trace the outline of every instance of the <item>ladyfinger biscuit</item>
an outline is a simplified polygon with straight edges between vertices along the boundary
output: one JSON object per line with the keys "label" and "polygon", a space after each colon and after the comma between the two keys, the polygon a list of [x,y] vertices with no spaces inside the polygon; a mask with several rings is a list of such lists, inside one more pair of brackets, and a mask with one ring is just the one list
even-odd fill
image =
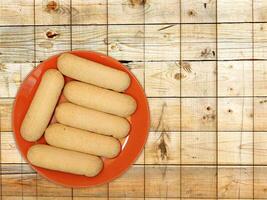
{"label": "ladyfinger biscuit", "polygon": [[71,81],[65,85],[63,92],[64,96],[71,102],[78,105],[104,112],[123,117],[126,117],[132,114],[136,109],[136,102],[131,96],[124,94],[105,89],[88,84],[77,81]]}
{"label": "ladyfinger biscuit", "polygon": [[57,65],[58,69],[65,75],[72,78],[101,87],[121,92],[127,89],[130,83],[130,78],[127,73],[92,61],[87,59],[82,58],[68,53],[64,53],[58,58]]}
{"label": "ladyfinger biscuit", "polygon": [[90,177],[96,176],[103,168],[103,164],[102,160],[98,157],[87,154],[82,153],[63,149],[42,144],[38,144],[33,146],[28,150],[27,157],[30,163],[36,166],[48,169],[53,170],[80,175],[84,175]]}
{"label": "ladyfinger biscuit", "polygon": [[63,103],[56,107],[55,115],[58,122],[63,124],[69,126],[86,130],[105,135],[113,136],[117,138],[121,138],[125,137],[128,133],[130,129],[130,125],[128,121],[124,118],[90,109],[85,108],[71,103]]}
{"label": "ladyfinger biscuit", "polygon": [[54,69],[49,69],[43,74],[41,81],[28,110],[25,116],[20,129],[21,134],[24,139],[32,142],[37,140],[41,137],[45,130],[51,118],[59,97],[62,89],[64,85],[64,79],[62,75],[58,70]]}
{"label": "ladyfinger biscuit", "polygon": [[119,154],[120,150],[120,142],[116,139],[114,137],[106,136],[94,133],[79,129],[70,127],[60,124],[56,123],[51,125],[46,129],[45,134],[45,138],[47,143],[53,146],[65,149],[77,151],[90,154],[104,157],[109,158],[114,158]]}

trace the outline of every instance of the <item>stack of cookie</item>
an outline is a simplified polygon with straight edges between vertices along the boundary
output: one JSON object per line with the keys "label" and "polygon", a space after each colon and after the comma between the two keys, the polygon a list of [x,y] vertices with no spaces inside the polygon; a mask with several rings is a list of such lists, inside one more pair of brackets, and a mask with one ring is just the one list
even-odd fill
{"label": "stack of cookie", "polygon": [[[59,70],[53,69],[47,70],[43,76],[41,81],[21,126],[21,134],[24,139],[31,142],[37,141],[45,133],[45,139],[48,144],[37,144],[32,146],[29,150],[27,156],[28,160],[34,165],[48,169],[92,177],[98,174],[103,167],[103,162],[101,158],[114,158],[121,152],[121,145],[119,139],[126,137],[129,133],[130,129],[130,124],[127,118],[135,112],[137,105],[135,100],[130,96],[123,93],[130,85],[130,78],[127,73],[103,65],[68,53],[64,53],[58,59],[57,66]],[[56,105],[61,94],[62,89],[67,102],[60,103],[57,107]],[[48,125],[55,110],[56,123]],[[75,79],[65,84],[64,80],[63,75]]]}

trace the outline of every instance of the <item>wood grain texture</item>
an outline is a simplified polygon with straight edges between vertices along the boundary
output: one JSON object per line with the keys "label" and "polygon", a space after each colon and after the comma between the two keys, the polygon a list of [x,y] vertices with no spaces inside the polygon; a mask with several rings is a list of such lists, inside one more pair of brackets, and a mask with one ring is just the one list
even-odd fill
{"label": "wood grain texture", "polygon": [[97,26],[92,25],[90,26],[73,26],[72,29],[72,48],[75,50],[87,50],[94,51],[106,54],[107,50],[107,43],[106,45],[107,37],[107,29],[105,25],[101,26],[97,25]]}
{"label": "wood grain texture", "polygon": [[249,198],[253,198],[253,167],[219,167],[218,172],[218,185],[219,195],[218,193],[219,198],[234,198],[238,199]]}
{"label": "wood grain texture", "polygon": [[263,23],[253,24],[254,28],[254,35],[253,39],[254,43],[254,58],[257,59],[266,59],[267,45],[267,36],[266,38],[267,30],[267,25]]}
{"label": "wood grain texture", "polygon": [[181,169],[182,188],[181,189],[182,197],[186,198],[190,197],[191,198],[205,198],[203,199],[210,198],[215,198],[216,196],[216,168],[214,167],[187,166],[183,166]]}
{"label": "wood grain texture", "polygon": [[[218,64],[218,95],[221,96],[253,96],[253,65],[252,61],[219,61]],[[256,78],[255,83],[258,81]],[[256,86],[255,89],[257,88]]]}
{"label": "wood grain texture", "polygon": [[145,22],[146,24],[153,23],[179,23],[180,21],[180,0],[168,0],[168,3],[164,3],[160,0],[146,0],[145,7]]}
{"label": "wood grain texture", "polygon": [[70,40],[70,27],[68,26],[55,26],[51,27],[47,26],[39,26],[41,27],[36,27],[36,62],[39,62],[44,60],[53,55],[61,53],[65,51],[69,51],[71,49]]}
{"label": "wood grain texture", "polygon": [[267,66],[267,61],[254,61],[254,87],[255,85],[254,94],[257,96],[265,96],[267,93],[267,72],[266,74]]}
{"label": "wood grain texture", "polygon": [[199,97],[207,97],[211,96],[212,97],[216,96],[216,62],[212,61],[202,61],[198,62],[183,62],[180,64],[181,70],[181,96],[184,97],[192,96]]}
{"label": "wood grain texture", "polygon": [[244,59],[252,59],[252,25],[248,23],[239,24],[218,24],[218,59],[221,60]]}
{"label": "wood grain texture", "polygon": [[149,103],[151,119],[151,123],[150,126],[151,131],[179,131],[180,129],[180,99],[178,98],[154,98],[152,99],[148,99]]}
{"label": "wood grain texture", "polygon": [[124,174],[115,180],[109,183],[109,196],[112,197],[120,197],[127,198],[129,197],[134,198],[139,198],[144,196],[144,166],[133,166]]}
{"label": "wood grain texture", "polygon": [[180,133],[178,132],[167,132],[164,131],[160,132],[150,132],[148,138],[145,148],[145,164],[179,164],[180,162]]}
{"label": "wood grain texture", "polygon": [[111,25],[113,26],[109,26],[108,33],[108,41],[106,41],[108,48],[109,55],[119,60],[141,61],[145,60],[144,59],[144,26],[142,25],[133,25],[129,26],[125,25]]}
{"label": "wood grain texture", "polygon": [[181,163],[184,164],[216,164],[216,133],[214,132],[182,132],[181,135],[181,142],[182,140],[181,149]]}
{"label": "wood grain texture", "polygon": [[219,98],[218,101],[218,130],[221,131],[252,131],[253,129],[253,99],[251,98]]}
{"label": "wood grain texture", "polygon": [[34,12],[34,0],[6,0],[0,2],[0,25],[22,25],[33,24],[34,22],[33,16]]}
{"label": "wood grain texture", "polygon": [[181,27],[181,56],[182,60],[212,60],[216,59],[216,25],[214,24],[182,24]]}
{"label": "wood grain texture", "polygon": [[267,20],[267,2],[263,0],[254,0],[254,21],[257,22],[266,22]]}
{"label": "wood grain texture", "polygon": [[146,61],[169,60],[178,60],[180,56],[180,26],[178,25],[147,25],[145,29],[145,57]]}
{"label": "wood grain texture", "polygon": [[21,27],[0,27],[0,63],[16,63],[33,62],[34,60],[34,27],[32,26],[25,26]]}
{"label": "wood grain texture", "polygon": [[71,9],[70,6],[70,0],[57,0],[51,1],[53,0],[35,0],[35,24],[38,25],[50,25],[69,24],[70,22]]}
{"label": "wood grain texture", "polygon": [[229,0],[217,0],[217,4],[218,22],[251,22],[252,20],[252,1],[250,0],[235,0],[234,4],[233,1]]}
{"label": "wood grain texture", "polygon": [[181,109],[182,114],[181,119],[181,127],[182,131],[215,131],[216,129],[216,99],[214,98],[183,98],[182,101]]}
{"label": "wood grain texture", "polygon": [[34,64],[28,63],[0,63],[0,98],[11,98],[15,97],[18,89],[21,83],[30,71],[34,68]]}
{"label": "wood grain texture", "polygon": [[82,0],[72,0],[72,23],[75,24],[106,24],[107,22],[107,1],[105,0],[96,0],[92,1]]}
{"label": "wood grain texture", "polygon": [[179,62],[146,62],[145,67],[145,87],[146,95],[149,97],[155,97],[159,96],[163,97],[174,96],[180,97],[180,67]]}
{"label": "wood grain texture", "polygon": [[142,1],[128,0],[109,0],[108,9],[108,22],[112,24],[137,24],[144,23],[144,7],[145,1],[141,0]]}
{"label": "wood grain texture", "polygon": [[[254,161],[253,162],[253,133],[251,132],[218,132],[218,163],[221,164],[228,164],[237,165],[241,164],[243,165],[247,164],[248,165],[252,165]],[[256,139],[256,134],[258,134],[259,133],[254,133]],[[257,155],[255,151],[254,155],[255,156]],[[256,149],[256,146],[255,148],[254,152]]]}
{"label": "wood grain texture", "polygon": [[267,98],[265,97],[257,97],[255,98],[254,99],[254,130],[257,131],[266,131],[267,129],[267,124],[265,123],[267,119]]}
{"label": "wood grain texture", "polygon": [[255,132],[254,135],[254,146],[255,144],[254,151],[254,163],[257,165],[263,165],[267,164],[267,139],[266,132]]}
{"label": "wood grain texture", "polygon": [[11,122],[11,116],[13,105],[13,103],[14,99],[0,99],[0,132],[4,131],[6,132],[10,132],[12,131]]}
{"label": "wood grain texture", "polygon": [[145,190],[146,197],[163,198],[167,198],[171,197],[174,198],[178,198],[180,195],[180,167],[178,166],[170,166],[166,165],[162,166],[156,165],[158,166],[146,166],[145,171],[145,177],[146,177],[145,181],[146,191]]}
{"label": "wood grain texture", "polygon": [[216,0],[182,0],[181,3],[182,1],[181,7],[182,23],[214,23],[216,20]]}

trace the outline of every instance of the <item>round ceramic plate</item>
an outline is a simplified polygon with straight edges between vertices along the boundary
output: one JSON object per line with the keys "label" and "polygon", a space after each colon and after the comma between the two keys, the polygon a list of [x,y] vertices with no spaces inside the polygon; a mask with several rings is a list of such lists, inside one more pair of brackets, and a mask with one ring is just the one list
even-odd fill
{"label": "round ceramic plate", "polygon": [[[129,119],[131,125],[131,129],[128,137],[121,141],[122,145],[122,151],[116,158],[110,159],[103,159],[104,163],[104,168],[97,176],[93,177],[80,176],[46,169],[34,166],[31,167],[39,173],[39,174],[48,179],[59,184],[70,187],[87,187],[102,184],[108,182],[121,175],[124,171],[130,167],[133,162],[137,159],[145,144],[149,129],[149,110],[147,100],[143,90],[141,86],[133,74],[124,66],[119,62],[112,58],[98,53],[86,51],[72,51],[71,53],[84,58],[103,64],[110,67],[124,71],[131,77],[131,84],[125,93],[131,95],[137,102],[137,110]],[[57,68],[57,59],[59,55],[56,55],[41,63],[33,70],[31,72],[22,83],[15,100],[13,112],[13,127],[15,139],[18,147],[25,160],[27,160],[26,156],[29,148],[36,143],[46,143],[44,137],[34,143],[25,141],[21,136],[20,131],[21,124],[28,109],[35,93],[41,80],[41,78],[45,71],[51,68]],[[62,95],[59,102],[65,101]],[[50,123],[56,122],[53,116]],[[72,80],[66,77],[65,77],[65,82]]]}

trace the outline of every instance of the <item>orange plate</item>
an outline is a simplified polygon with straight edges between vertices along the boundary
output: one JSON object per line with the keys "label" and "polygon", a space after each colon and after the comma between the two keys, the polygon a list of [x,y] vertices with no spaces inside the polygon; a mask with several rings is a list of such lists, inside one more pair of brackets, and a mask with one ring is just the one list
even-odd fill
{"label": "orange plate", "polygon": [[[133,74],[124,66],[119,62],[112,58],[99,53],[84,51],[72,51],[71,53],[76,55],[126,72],[131,78],[131,84],[126,93],[134,97],[137,102],[137,110],[131,117],[130,121],[131,125],[131,129],[128,138],[122,142],[122,151],[116,158],[110,159],[104,159],[104,167],[100,174],[94,177],[89,178],[89,177],[54,171],[34,166],[31,167],[39,173],[39,174],[56,183],[70,187],[87,187],[105,183],[110,181],[121,175],[126,169],[128,169],[137,158],[144,146],[146,141],[149,129],[149,110],[146,97],[142,88]],[[36,143],[45,143],[44,137],[34,143],[25,141],[21,136],[20,129],[21,124],[37,89],[43,74],[47,69],[53,68],[57,68],[57,59],[59,55],[56,55],[43,62],[31,72],[23,82],[17,94],[13,111],[13,128],[16,141],[18,147],[25,160],[27,160],[26,156],[29,148]],[[71,79],[65,78],[66,83]]]}

